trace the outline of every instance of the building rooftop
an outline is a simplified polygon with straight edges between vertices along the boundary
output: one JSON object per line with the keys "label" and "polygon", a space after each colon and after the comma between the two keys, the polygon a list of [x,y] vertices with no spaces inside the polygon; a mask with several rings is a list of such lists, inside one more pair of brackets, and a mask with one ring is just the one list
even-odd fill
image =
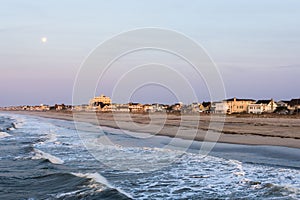
{"label": "building rooftop", "polygon": [[273,100],[271,99],[269,100],[259,100],[255,103],[258,104],[268,104]]}
{"label": "building rooftop", "polygon": [[296,99],[292,99],[289,103],[290,106],[300,105],[300,98]]}
{"label": "building rooftop", "polygon": [[253,99],[247,99],[241,98],[243,99],[235,98],[231,98],[229,99],[225,99],[225,101],[235,101],[233,100],[240,101],[256,101]]}

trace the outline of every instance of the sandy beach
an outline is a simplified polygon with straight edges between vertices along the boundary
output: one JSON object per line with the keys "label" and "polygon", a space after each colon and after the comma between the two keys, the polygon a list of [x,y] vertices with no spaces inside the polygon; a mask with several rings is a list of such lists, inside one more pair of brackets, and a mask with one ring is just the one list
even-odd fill
{"label": "sandy beach", "polygon": [[199,115],[167,115],[158,113],[150,114],[151,115],[145,114],[131,113],[130,116],[125,113],[104,113],[84,112],[78,112],[74,113],[70,112],[59,112],[53,111],[43,112],[19,111],[14,113],[66,120],[74,120],[75,116],[76,121],[92,123],[93,124],[137,132],[147,133],[200,141],[207,141],[214,140],[207,136],[207,131],[212,130],[218,138],[218,142],[237,144],[260,145],[266,145],[283,146],[296,148],[300,148],[300,119],[298,118],[264,117],[266,118],[256,117],[226,116],[222,129],[214,129],[214,127],[209,127],[210,123],[218,126],[222,125],[222,119],[215,116],[212,120],[210,115],[201,115],[199,120]]}

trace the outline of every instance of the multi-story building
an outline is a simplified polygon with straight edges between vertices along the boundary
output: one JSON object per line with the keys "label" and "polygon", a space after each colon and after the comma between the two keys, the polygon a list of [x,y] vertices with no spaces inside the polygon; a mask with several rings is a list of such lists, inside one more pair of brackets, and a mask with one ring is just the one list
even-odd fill
{"label": "multi-story building", "polygon": [[228,106],[226,102],[212,102],[210,110],[211,113],[218,114],[226,114],[228,111]]}
{"label": "multi-story building", "polygon": [[100,97],[95,97],[90,100],[89,105],[89,110],[102,110],[103,108],[111,105],[111,101],[110,97],[102,95],[98,96]]}
{"label": "multi-story building", "polygon": [[253,100],[254,99],[237,99],[236,97],[229,99],[223,101],[227,103],[228,109],[227,113],[229,114],[234,113],[246,113],[248,110],[248,105],[253,104],[257,101]]}
{"label": "multi-story building", "polygon": [[98,106],[99,102],[100,103],[104,104],[109,105],[111,104],[111,100],[110,97],[106,96],[102,94],[98,97],[94,97],[94,98],[90,100],[90,105]]}

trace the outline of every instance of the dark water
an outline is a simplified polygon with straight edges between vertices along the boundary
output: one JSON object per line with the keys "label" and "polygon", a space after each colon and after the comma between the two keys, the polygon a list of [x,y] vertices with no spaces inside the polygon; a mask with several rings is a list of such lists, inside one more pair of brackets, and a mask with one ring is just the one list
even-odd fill
{"label": "dark water", "polygon": [[[184,153],[173,148],[165,148],[165,144],[180,145],[186,141],[177,139],[173,144],[168,137],[135,137],[130,134],[124,134],[117,130],[106,128],[104,132],[100,133],[91,125],[85,124],[78,134],[72,122],[8,114],[0,114],[0,199],[300,199],[300,151],[296,149],[278,147],[234,145],[218,144],[208,156],[204,157],[197,153],[200,143],[195,142],[191,143],[189,149]],[[104,138],[109,138],[112,144],[104,145]],[[82,134],[87,137],[80,138]]]}

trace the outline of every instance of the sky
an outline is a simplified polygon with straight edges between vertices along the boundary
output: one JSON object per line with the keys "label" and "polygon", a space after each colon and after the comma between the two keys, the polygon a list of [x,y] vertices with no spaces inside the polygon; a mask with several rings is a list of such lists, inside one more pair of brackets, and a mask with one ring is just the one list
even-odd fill
{"label": "sky", "polygon": [[[0,106],[50,104],[60,103],[71,104],[74,84],[81,65],[91,52],[101,43],[119,33],[134,29],[146,27],[155,27],[177,31],[191,38],[203,47],[218,68],[224,84],[227,97],[253,98],[258,99],[273,98],[277,100],[299,98],[300,72],[300,0],[259,0],[243,1],[237,0],[217,1],[211,0],[201,1],[168,0],[162,1],[158,0],[144,1],[134,0],[112,1],[92,0],[86,1],[66,0],[62,1],[54,0],[45,0],[41,1],[31,0],[5,0],[1,2],[0,15]],[[152,86],[139,87],[131,97],[131,101],[172,103],[178,99],[167,88]],[[203,80],[191,80],[192,86],[196,91],[199,101],[210,99]],[[96,93],[111,95],[113,74],[109,74],[97,87]],[[150,59],[152,54],[146,52],[145,55],[131,55],[115,65],[131,65],[135,59]],[[181,63],[172,57],[174,65]],[[42,42],[43,37],[47,38],[47,42]],[[161,54],[165,60],[169,57]]]}

